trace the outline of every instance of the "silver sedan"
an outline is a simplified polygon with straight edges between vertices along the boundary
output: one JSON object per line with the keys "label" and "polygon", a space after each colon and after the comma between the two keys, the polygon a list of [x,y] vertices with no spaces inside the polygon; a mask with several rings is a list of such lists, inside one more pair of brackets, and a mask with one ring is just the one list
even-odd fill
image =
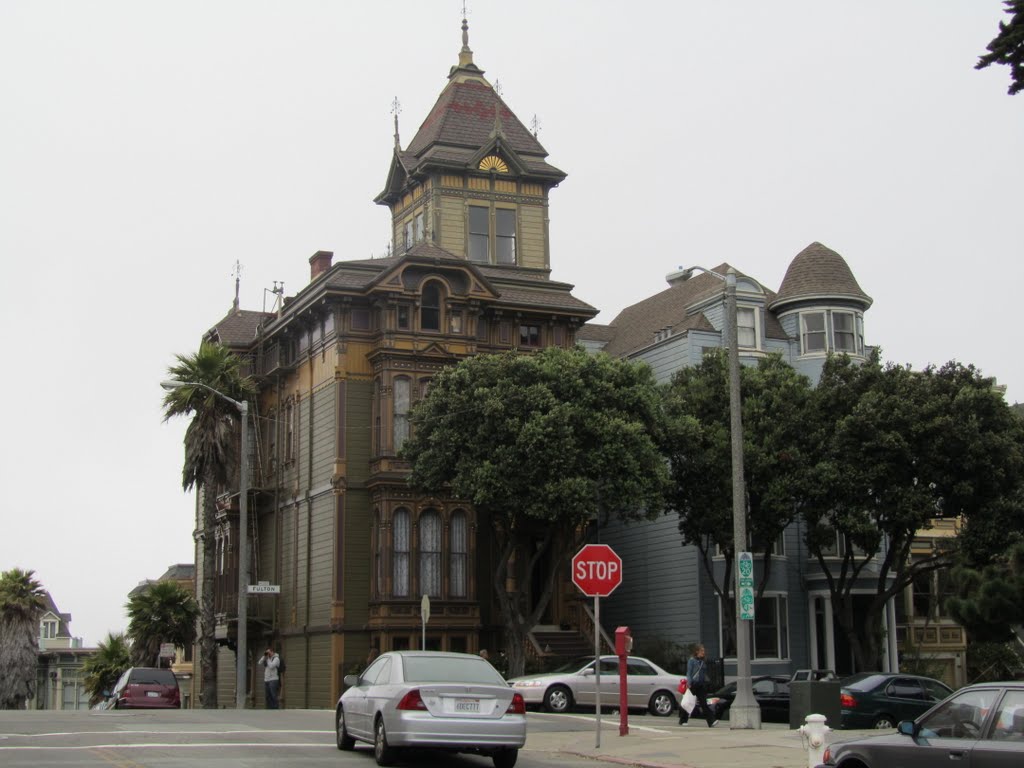
{"label": "silver sedan", "polygon": [[512,768],[526,739],[526,719],[524,698],[512,689],[490,663],[476,655],[422,651],[395,651],[380,655],[361,675],[347,675],[344,680],[347,689],[339,699],[336,710],[336,738],[338,750],[352,750],[357,740],[373,744],[377,765],[392,765],[403,748],[432,749],[490,755],[496,768]]}
{"label": "silver sedan", "polygon": [[[550,712],[567,712],[575,705],[595,706],[597,702],[597,678],[593,656],[577,658],[551,673],[512,678],[508,684],[521,694],[528,705],[541,705]],[[678,687],[682,676],[670,673],[645,658],[629,656],[627,660],[627,702],[630,709],[645,709],[657,716],[670,716],[678,705]],[[600,700],[603,707],[618,707],[620,695],[619,661],[617,656],[602,656],[600,670]]]}

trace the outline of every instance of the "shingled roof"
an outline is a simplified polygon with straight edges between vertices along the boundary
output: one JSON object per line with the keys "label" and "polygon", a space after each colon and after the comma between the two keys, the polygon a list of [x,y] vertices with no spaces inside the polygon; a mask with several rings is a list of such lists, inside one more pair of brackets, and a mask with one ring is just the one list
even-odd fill
{"label": "shingled roof", "polygon": [[848,265],[841,255],[818,242],[813,242],[796,255],[790,265],[777,295],[768,307],[774,311],[786,305],[802,301],[827,299],[847,299],[862,305],[866,310],[874,301],[861,289]]}
{"label": "shingled roof", "polygon": [[[702,312],[693,311],[693,307],[723,292],[723,281],[705,272],[701,272],[686,280],[676,281],[668,288],[623,310],[615,318],[609,326],[599,326],[591,329],[589,323],[581,332],[581,338],[608,342],[603,350],[614,356],[627,356],[653,343],[658,332],[668,330],[675,335],[693,330],[718,332]],[[767,313],[765,333],[768,338],[784,339],[788,338],[778,321],[771,313]],[[724,275],[731,267],[727,264],[721,264],[712,271]],[[765,288],[767,298],[770,302],[774,294]]]}
{"label": "shingled roof", "polygon": [[268,313],[246,310],[232,309],[224,318],[217,323],[206,333],[205,337],[228,347],[247,347],[254,342],[259,325],[276,316],[272,313]]}
{"label": "shingled roof", "polygon": [[546,162],[547,152],[535,135],[528,130],[483,76],[484,72],[474,62],[468,44],[468,24],[463,20],[463,46],[459,56],[459,64],[453,67],[449,75],[449,81],[406,149],[398,149],[396,128],[396,158],[407,174],[427,164],[464,168],[474,163],[482,150],[499,147],[514,155],[514,160],[528,174],[551,178],[556,183],[567,176],[564,172]]}

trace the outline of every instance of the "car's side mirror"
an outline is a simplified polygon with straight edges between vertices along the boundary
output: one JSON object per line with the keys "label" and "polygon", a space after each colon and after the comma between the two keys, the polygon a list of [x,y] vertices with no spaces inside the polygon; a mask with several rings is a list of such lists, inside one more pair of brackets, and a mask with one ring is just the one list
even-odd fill
{"label": "car's side mirror", "polygon": [[589,668],[583,670],[582,673],[583,676],[591,676],[595,675],[595,671],[593,667],[589,667]]}
{"label": "car's side mirror", "polygon": [[915,722],[910,720],[900,721],[897,727],[897,731],[901,734],[907,736],[916,737],[917,731]]}
{"label": "car's side mirror", "polygon": [[354,687],[358,686],[359,682],[359,676],[354,674],[348,674],[343,679],[344,685],[347,687]]}

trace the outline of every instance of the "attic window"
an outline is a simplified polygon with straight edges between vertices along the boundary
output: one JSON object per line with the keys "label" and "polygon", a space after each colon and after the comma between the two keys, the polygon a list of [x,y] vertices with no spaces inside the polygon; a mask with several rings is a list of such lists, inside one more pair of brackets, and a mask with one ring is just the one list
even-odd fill
{"label": "attic window", "polygon": [[489,155],[480,161],[478,168],[483,171],[495,171],[499,173],[508,173],[509,170],[507,164],[499,157],[495,155]]}

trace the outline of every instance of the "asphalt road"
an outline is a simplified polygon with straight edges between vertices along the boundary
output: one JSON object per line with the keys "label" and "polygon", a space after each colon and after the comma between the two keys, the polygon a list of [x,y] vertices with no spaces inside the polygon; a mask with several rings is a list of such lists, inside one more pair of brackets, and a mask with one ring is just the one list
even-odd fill
{"label": "asphalt road", "polygon": [[[178,711],[78,711],[72,712],[0,711],[0,766],[7,768],[111,768],[179,768],[201,766],[215,768],[312,768],[321,766],[371,768],[375,765],[370,747],[359,746],[354,753],[341,753],[334,744],[333,712],[322,710],[285,710],[274,712],[259,710],[186,710]],[[430,753],[408,753],[399,765],[445,768],[490,768],[493,764],[489,757]],[[591,760],[547,753],[530,753],[529,746],[521,752],[516,768],[540,768],[544,766],[582,767],[595,765]],[[594,724],[575,718],[554,718],[530,714],[529,732],[592,730]]]}

